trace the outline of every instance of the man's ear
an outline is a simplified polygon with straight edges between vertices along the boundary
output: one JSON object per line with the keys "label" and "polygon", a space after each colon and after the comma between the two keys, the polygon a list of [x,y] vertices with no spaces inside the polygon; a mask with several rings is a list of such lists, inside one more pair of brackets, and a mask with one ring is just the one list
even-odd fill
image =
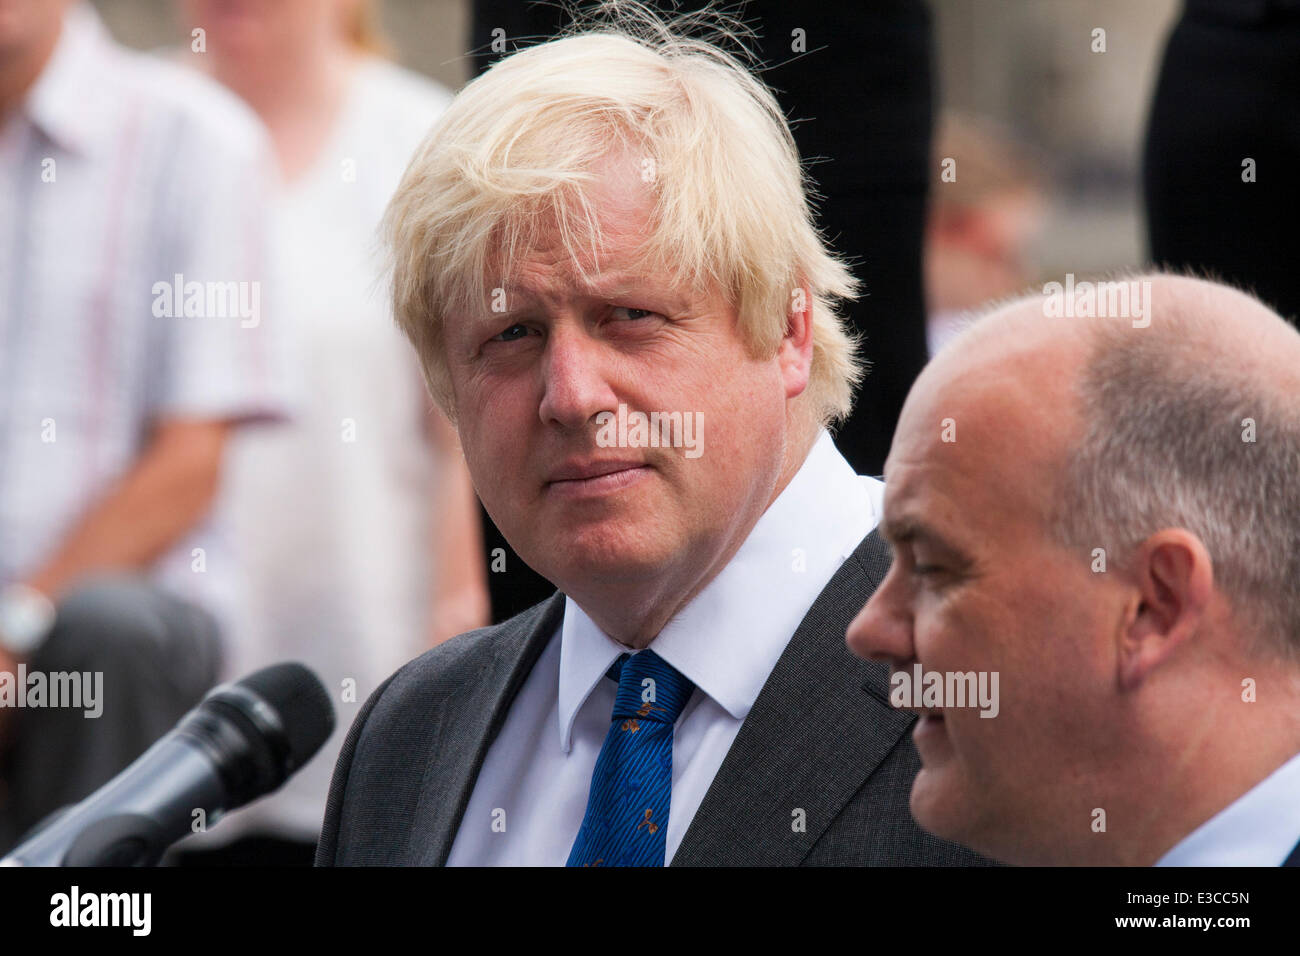
{"label": "man's ear", "polygon": [[786,332],[779,349],[780,368],[785,385],[787,399],[796,397],[806,389],[810,378],[814,339],[812,318],[813,300],[810,288],[805,283],[792,290],[786,313]]}
{"label": "man's ear", "polygon": [[1205,617],[1213,592],[1212,560],[1199,537],[1184,529],[1162,529],[1137,546],[1131,569],[1138,591],[1139,603],[1131,619],[1127,620],[1121,633],[1118,658],[1120,685],[1125,690],[1134,689],[1197,631]]}

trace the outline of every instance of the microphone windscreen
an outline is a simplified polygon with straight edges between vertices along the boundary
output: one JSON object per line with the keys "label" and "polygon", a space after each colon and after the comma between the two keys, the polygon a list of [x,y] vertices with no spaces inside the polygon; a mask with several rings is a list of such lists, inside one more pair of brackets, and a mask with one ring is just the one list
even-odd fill
{"label": "microphone windscreen", "polygon": [[309,760],[331,735],[335,725],[334,709],[327,691],[317,676],[304,665],[293,661],[269,666],[254,673],[238,682],[267,702],[280,716],[287,735],[293,768],[300,767]]}

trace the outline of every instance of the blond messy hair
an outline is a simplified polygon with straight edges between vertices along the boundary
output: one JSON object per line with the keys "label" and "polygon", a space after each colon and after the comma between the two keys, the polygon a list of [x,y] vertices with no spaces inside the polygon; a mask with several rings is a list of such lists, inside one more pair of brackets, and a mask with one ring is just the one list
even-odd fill
{"label": "blond messy hair", "polygon": [[[805,284],[811,293],[813,353],[806,407],[826,426],[847,416],[864,367],[836,309],[837,300],[856,298],[859,284],[819,236],[810,202],[813,190],[780,107],[772,93],[741,60],[754,61],[744,45],[745,25],[712,9],[667,20],[639,3],[604,3],[592,20],[579,20],[567,35],[523,49],[499,61],[461,91],[418,149],[385,215],[384,230],[391,256],[395,319],[418,353],[432,398],[454,422],[455,410],[443,346],[443,328],[451,315],[481,313],[497,277],[510,275],[521,254],[532,246],[543,224],[554,224],[572,261],[585,280],[584,261],[604,245],[587,188],[598,178],[592,168],[614,154],[631,150],[653,195],[652,228],[639,249],[644,268],[663,271],[695,289],[719,288],[737,312],[741,336],[755,358],[775,355]],[[703,28],[710,38],[691,38]]]}

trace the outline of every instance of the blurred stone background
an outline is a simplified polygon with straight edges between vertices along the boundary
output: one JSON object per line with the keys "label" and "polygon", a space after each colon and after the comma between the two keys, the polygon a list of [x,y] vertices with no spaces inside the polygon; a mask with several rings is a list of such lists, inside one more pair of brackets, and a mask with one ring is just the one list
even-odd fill
{"label": "blurred stone background", "polygon": [[[387,39],[403,64],[427,74],[454,89],[466,80],[468,67],[462,59],[469,20],[469,0],[382,0],[376,3]],[[147,48],[188,42],[191,25],[181,23],[181,5],[174,0],[92,0],[93,4],[118,40],[130,46]]]}
{"label": "blurred stone background", "polygon": [[[1043,276],[1139,265],[1148,257],[1139,216],[1138,176],[1142,139],[1160,53],[1179,6],[1178,0],[928,0],[934,18],[937,108],[949,107],[990,116],[1037,148],[1056,188],[1036,258]],[[379,5],[383,27],[400,61],[454,88],[465,81],[469,67],[464,55],[469,19],[468,0],[384,0]],[[133,47],[150,48],[188,41],[189,25],[179,23],[179,7],[171,0],[93,0],[115,37]],[[1106,53],[1092,53],[1094,28],[1106,30]]]}

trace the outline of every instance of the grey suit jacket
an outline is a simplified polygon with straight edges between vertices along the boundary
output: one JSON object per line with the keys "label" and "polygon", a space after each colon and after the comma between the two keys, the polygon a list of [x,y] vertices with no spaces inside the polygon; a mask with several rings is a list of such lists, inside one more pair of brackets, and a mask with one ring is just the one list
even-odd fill
{"label": "grey suit jacket", "polygon": [[[817,598],[786,647],[740,729],[673,858],[671,865],[986,865],[987,860],[922,832],[908,811],[910,785],[920,766],[909,732],[916,716],[888,705],[888,668],[854,658],[845,648],[844,631],[888,571],[891,555],[874,530],[845,562]],[[372,694],[353,723],[336,765],[316,860],[317,865],[444,865],[486,754],[523,682],[561,621],[565,598],[560,593],[502,624],[466,633],[428,652],[402,668]]]}

